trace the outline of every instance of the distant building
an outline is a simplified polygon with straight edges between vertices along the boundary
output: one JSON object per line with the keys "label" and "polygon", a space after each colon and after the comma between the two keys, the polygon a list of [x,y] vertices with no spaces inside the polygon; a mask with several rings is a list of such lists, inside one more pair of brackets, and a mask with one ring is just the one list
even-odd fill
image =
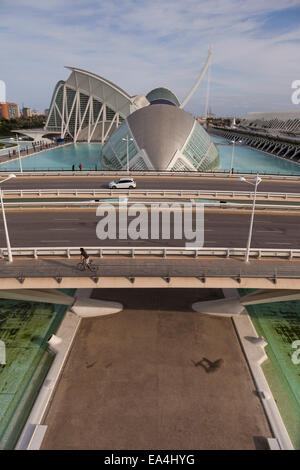
{"label": "distant building", "polygon": [[44,110],[44,113],[46,117],[49,115],[49,108],[48,108]]}
{"label": "distant building", "polygon": [[20,111],[19,106],[15,103],[9,102],[5,102],[7,103],[0,103],[0,118],[9,119],[14,119],[20,117]]}
{"label": "distant building", "polygon": [[0,103],[0,119],[9,119],[8,114],[7,103],[2,103],[4,102]]}
{"label": "distant building", "polygon": [[23,107],[22,112],[23,116],[26,117],[31,117],[32,115],[32,113],[31,108],[27,107]]}
{"label": "distant building", "polygon": [[273,135],[283,135],[300,136],[300,111],[298,110],[288,111],[256,112],[252,112],[247,114],[240,122],[240,127],[248,130],[253,130],[257,131],[261,133]]}
{"label": "distant building", "polygon": [[12,103],[8,102],[7,104],[8,110],[9,119],[14,119],[20,117],[20,111],[19,107],[16,103]]}
{"label": "distant building", "polygon": [[219,162],[218,150],[212,141],[209,135],[195,118],[184,110],[175,94],[168,89],[161,87],[153,89],[146,95],[136,95],[132,96],[115,84],[106,79],[88,71],[71,67],[66,67],[72,71],[67,81],[59,81],[55,87],[45,128],[48,133],[60,133],[60,137],[86,142],[97,141],[103,144],[101,156],[103,168],[111,170],[122,170],[128,168],[132,170],[204,171],[218,166]]}

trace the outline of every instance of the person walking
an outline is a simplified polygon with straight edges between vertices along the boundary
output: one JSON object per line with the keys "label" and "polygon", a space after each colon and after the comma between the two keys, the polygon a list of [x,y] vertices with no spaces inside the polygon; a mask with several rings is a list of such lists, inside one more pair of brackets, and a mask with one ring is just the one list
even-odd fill
{"label": "person walking", "polygon": [[80,172],[82,169],[82,164],[80,162],[79,166]]}
{"label": "person walking", "polygon": [[72,167],[72,171],[76,170],[75,169],[75,165],[73,163]]}

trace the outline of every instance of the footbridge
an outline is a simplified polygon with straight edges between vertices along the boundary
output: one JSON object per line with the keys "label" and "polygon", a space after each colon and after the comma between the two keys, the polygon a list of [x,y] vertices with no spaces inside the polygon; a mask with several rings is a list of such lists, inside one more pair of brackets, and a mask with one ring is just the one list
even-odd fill
{"label": "footbridge", "polygon": [[78,270],[80,247],[66,248],[49,247],[47,248],[20,248],[11,250],[14,258],[13,264],[5,260],[6,252],[2,249],[3,258],[0,262],[0,281],[1,289],[18,289],[105,288],[187,288],[245,288],[277,290],[287,289],[298,290],[300,277],[300,250],[270,249],[250,249],[250,263],[244,263],[245,249],[213,248],[206,248],[195,250],[165,247],[155,248],[136,247],[132,248],[116,247],[90,247],[86,248],[97,268],[96,272]]}

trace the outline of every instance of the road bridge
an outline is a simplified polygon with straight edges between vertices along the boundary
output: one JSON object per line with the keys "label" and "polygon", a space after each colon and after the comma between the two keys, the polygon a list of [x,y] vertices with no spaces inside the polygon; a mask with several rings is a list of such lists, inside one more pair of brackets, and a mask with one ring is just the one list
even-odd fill
{"label": "road bridge", "polygon": [[[134,177],[137,183],[137,189],[154,190],[174,190],[229,191],[249,191],[248,185],[239,180],[240,176],[244,176],[250,179],[256,175],[246,175],[202,174],[182,174],[178,175],[173,173],[168,175],[156,173],[152,175],[146,174],[142,176],[134,173]],[[67,189],[73,190],[75,189],[103,190],[108,188],[108,183],[114,179],[126,175],[114,172],[99,176],[92,172],[88,174],[81,174],[79,172],[72,174],[67,174],[39,175],[35,173],[26,176],[17,174],[17,178],[6,181],[2,191],[12,190],[21,191],[19,190]],[[300,193],[300,176],[271,175],[261,175],[262,181],[259,186],[259,192],[292,193]]]}
{"label": "road bridge", "polygon": [[[58,188],[48,189],[39,189],[9,189],[2,192],[4,200],[11,202],[26,200],[28,202],[36,200],[51,200],[93,199],[118,198],[125,197],[135,199],[151,199],[155,200],[160,199],[166,200],[171,199],[204,199],[236,201],[252,201],[254,197],[254,191],[222,190],[184,189],[161,190],[157,189],[141,189],[129,190],[123,189],[115,190],[94,188],[80,189],[62,189]],[[256,192],[256,200],[259,201],[300,202],[300,193],[292,192],[260,192]]]}
{"label": "road bridge", "polygon": [[[76,209],[26,210],[6,211],[14,261],[7,264],[7,253],[3,227],[0,225],[0,245],[1,249],[0,272],[2,289],[76,287],[173,287],[240,287],[278,289],[298,289],[300,276],[300,260],[299,215],[281,212],[275,213],[256,213],[250,256],[250,263],[244,264],[244,259],[249,227],[249,213],[240,211],[206,210],[204,218],[204,247],[186,250],[184,240],[175,240],[172,234],[174,226],[172,217],[170,230],[171,238],[167,241],[162,239],[161,233],[158,240],[99,240],[96,235],[97,218],[95,208]],[[99,267],[95,276],[88,272],[80,272],[76,269],[80,246],[84,246],[91,253]]]}

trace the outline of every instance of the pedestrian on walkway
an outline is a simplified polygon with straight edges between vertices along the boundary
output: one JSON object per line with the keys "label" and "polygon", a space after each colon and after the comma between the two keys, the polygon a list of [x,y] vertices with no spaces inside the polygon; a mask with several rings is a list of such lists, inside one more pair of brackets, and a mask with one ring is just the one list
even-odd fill
{"label": "pedestrian on walkway", "polygon": [[80,172],[82,169],[82,164],[80,162],[79,166]]}
{"label": "pedestrian on walkway", "polygon": [[72,171],[76,170],[75,169],[75,165],[73,163],[72,167]]}

